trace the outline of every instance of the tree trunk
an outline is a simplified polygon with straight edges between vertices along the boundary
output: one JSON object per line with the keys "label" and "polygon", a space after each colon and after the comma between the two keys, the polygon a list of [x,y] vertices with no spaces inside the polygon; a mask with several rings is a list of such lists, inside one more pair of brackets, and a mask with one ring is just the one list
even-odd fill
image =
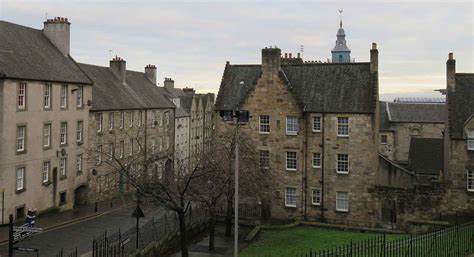
{"label": "tree trunk", "polygon": [[210,220],[209,218],[209,250],[212,251],[215,249],[215,233],[216,215],[216,208],[217,207],[213,206],[209,209]]}
{"label": "tree trunk", "polygon": [[225,236],[230,237],[232,236],[232,226],[233,208],[233,203],[232,198],[228,196],[227,199],[227,206],[225,222],[226,224]]}
{"label": "tree trunk", "polygon": [[179,212],[178,210],[179,227],[180,231],[180,244],[182,257],[187,257],[189,256],[188,251],[187,238],[186,231],[186,227],[185,214],[184,210],[180,210]]}

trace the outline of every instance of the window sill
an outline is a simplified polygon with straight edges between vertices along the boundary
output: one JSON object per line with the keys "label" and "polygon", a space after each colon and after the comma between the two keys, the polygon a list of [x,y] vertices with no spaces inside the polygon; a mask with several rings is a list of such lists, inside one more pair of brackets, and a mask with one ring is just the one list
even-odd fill
{"label": "window sill", "polygon": [[311,206],[316,207],[320,207],[321,205],[322,204],[318,204],[312,203]]}
{"label": "window sill", "polygon": [[84,105],[80,106],[76,106],[76,110],[84,110]]}
{"label": "window sill", "polygon": [[51,184],[53,183],[50,181],[44,181],[43,180],[42,185],[46,187],[50,185]]}
{"label": "window sill", "polygon": [[76,145],[80,146],[83,145],[83,141],[76,141]]}
{"label": "window sill", "polygon": [[296,208],[298,207],[295,205],[286,205],[285,203],[285,207],[288,208],[293,208],[291,209]]}
{"label": "window sill", "polygon": [[289,136],[297,136],[298,134],[299,133],[294,133],[286,132],[286,135]]}
{"label": "window sill", "polygon": [[337,174],[346,175],[350,174],[349,173],[349,171],[346,172],[336,171]]}
{"label": "window sill", "polygon": [[474,189],[467,189],[467,193],[473,193],[474,195]]}
{"label": "window sill", "polygon": [[337,210],[336,208],[335,212],[338,213],[345,213],[345,214],[349,213],[349,210]]}
{"label": "window sill", "polygon": [[60,147],[67,147],[69,145],[66,143],[62,144],[60,144]]}
{"label": "window sill", "polygon": [[48,146],[43,146],[43,151],[51,150],[52,148],[52,146],[50,145]]}
{"label": "window sill", "polygon": [[320,166],[312,166],[313,169],[320,169],[322,167]]}
{"label": "window sill", "polygon": [[15,190],[16,195],[17,194],[18,194],[22,193],[26,191],[26,188],[25,188],[18,190],[19,189]]}
{"label": "window sill", "polygon": [[316,130],[318,131],[313,130],[312,133],[317,134],[321,133],[321,130]]}
{"label": "window sill", "polygon": [[259,134],[264,135],[270,134],[270,132],[263,132],[259,131]]}
{"label": "window sill", "polygon": [[349,135],[337,135],[338,138],[349,138]]}
{"label": "window sill", "polygon": [[20,151],[16,151],[16,155],[20,155],[25,154],[28,152],[26,150],[22,150]]}
{"label": "window sill", "polygon": [[65,111],[69,110],[68,107],[60,107],[60,110]]}
{"label": "window sill", "polygon": [[67,175],[62,175],[64,176],[60,176],[59,180],[63,180],[67,179]]}
{"label": "window sill", "polygon": [[298,170],[296,169],[286,169],[286,171],[295,172]]}

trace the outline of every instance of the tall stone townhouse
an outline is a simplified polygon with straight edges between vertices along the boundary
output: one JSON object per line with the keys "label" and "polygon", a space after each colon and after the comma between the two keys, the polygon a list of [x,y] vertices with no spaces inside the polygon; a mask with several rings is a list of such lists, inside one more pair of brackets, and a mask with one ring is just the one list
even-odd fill
{"label": "tall stone townhouse", "polygon": [[445,163],[445,179],[452,183],[445,203],[440,207],[452,214],[457,212],[474,214],[474,73],[456,73],[456,63],[452,53],[450,53],[446,64],[447,76],[447,84],[445,92],[446,93],[448,118],[446,121],[446,131],[444,139]]}
{"label": "tall stone townhouse", "polygon": [[70,54],[70,22],[63,17],[46,20],[42,30],[0,21],[0,83],[0,189],[2,197],[0,224],[8,222],[8,214],[14,214],[15,219],[24,219],[27,209],[35,208],[40,212],[53,208],[67,209],[73,207],[75,198],[80,192],[80,188],[88,183],[88,172],[85,161],[86,148],[89,137],[88,117],[92,96],[92,82],[81,70]]}
{"label": "tall stone townhouse", "polygon": [[175,106],[165,95],[164,89],[157,86],[156,81],[156,65],[147,65],[143,72],[131,71],[126,69],[126,61],[118,56],[110,61],[109,67],[104,67],[86,64],[79,64],[80,67],[94,83],[94,88],[92,94],[92,104],[87,125],[89,129],[88,162],[90,167],[89,182],[83,189],[89,199],[84,199],[83,202],[91,202],[106,199],[114,196],[120,192],[130,191],[126,178],[119,171],[116,164],[135,165],[134,169],[143,169],[144,164],[142,160],[153,161],[146,168],[151,172],[151,176],[161,177],[165,166],[169,162],[173,162],[174,156]]}
{"label": "tall stone townhouse", "polygon": [[174,141],[175,155],[174,159],[175,161],[175,167],[183,169],[187,169],[189,162],[189,145],[190,137],[189,139],[190,123],[190,104],[192,97],[188,96],[183,90],[174,87],[174,80],[170,78],[165,78],[163,85],[164,85],[165,95],[174,103],[176,107],[175,116],[175,137]]}
{"label": "tall stone townhouse", "polygon": [[175,88],[174,81],[170,78],[165,78],[164,85],[167,97],[177,106],[176,115],[176,136],[175,140],[176,156],[176,160],[181,160],[181,163],[187,162],[190,166],[194,165],[197,159],[204,151],[208,151],[213,139],[213,125],[214,103],[214,94],[210,93],[204,94],[197,94],[193,88]]}
{"label": "tall stone townhouse", "polygon": [[[241,126],[240,132],[249,138],[258,150],[262,172],[266,172],[271,180],[270,199],[262,199],[264,207],[269,209],[271,218],[282,220],[296,218],[318,219],[323,218],[331,222],[346,220],[364,223],[377,221],[380,216],[378,203],[370,200],[369,187],[377,182],[379,156],[378,152],[379,138],[378,61],[378,50],[374,42],[370,51],[370,62],[354,62],[346,45],[345,34],[342,23],[337,33],[336,49],[333,53],[332,62],[322,63],[318,61],[304,62],[300,56],[294,57],[287,54],[282,58],[280,48],[273,47],[262,49],[262,63],[235,65],[228,62],[225,67],[216,103],[216,111],[241,109],[250,111],[251,118],[248,124]],[[220,119],[216,119],[216,141],[223,131],[235,129]]]}
{"label": "tall stone townhouse", "polygon": [[411,141],[414,138],[442,138],[445,124],[446,114],[445,110],[446,106],[442,99],[417,98],[417,99],[398,98],[393,102],[380,102],[380,153],[389,159],[393,161],[406,166],[408,163]]}

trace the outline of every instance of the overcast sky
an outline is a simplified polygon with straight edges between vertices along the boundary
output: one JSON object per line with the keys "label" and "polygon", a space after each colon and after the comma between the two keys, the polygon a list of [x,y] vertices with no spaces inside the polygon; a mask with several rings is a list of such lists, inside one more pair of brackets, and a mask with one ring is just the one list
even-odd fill
{"label": "overcast sky", "polygon": [[160,84],[164,77],[172,77],[178,87],[194,87],[200,92],[217,92],[226,61],[232,64],[257,64],[261,62],[260,50],[267,46],[278,46],[284,52],[291,52],[295,55],[304,45],[304,60],[326,60],[330,55],[330,51],[334,45],[339,24],[338,8],[343,8],[343,26],[345,30],[347,43],[356,61],[369,62],[369,51],[372,42],[377,42],[379,51],[379,73],[381,98],[387,101],[397,96],[440,96],[434,89],[445,88],[445,63],[449,52],[454,52],[458,72],[473,72],[474,52],[474,7],[472,1],[284,1],[117,1],[110,0],[40,1],[0,0],[0,19],[27,26],[41,29],[46,16],[50,18],[57,16],[67,17],[71,22],[71,54],[79,62],[108,66],[109,54],[121,56],[126,60],[128,69],[142,71],[144,66],[149,63],[157,65]]}

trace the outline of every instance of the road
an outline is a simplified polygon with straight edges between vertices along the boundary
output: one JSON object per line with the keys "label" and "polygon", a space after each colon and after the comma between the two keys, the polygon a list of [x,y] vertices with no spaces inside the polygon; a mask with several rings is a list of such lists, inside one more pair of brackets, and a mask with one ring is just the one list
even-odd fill
{"label": "road", "polygon": [[[136,219],[131,216],[135,206],[121,209],[92,218],[75,223],[70,224],[43,232],[18,243],[14,245],[39,249],[39,256],[44,257],[53,257],[63,248],[65,253],[69,253],[77,247],[79,255],[92,251],[92,241],[94,237],[102,234],[107,230],[108,232],[125,231],[136,226]],[[151,208],[142,207],[145,214],[145,218],[140,219],[140,227],[154,217],[158,217],[164,214],[164,209],[155,207]],[[0,247],[0,257],[8,257],[8,244],[2,244]],[[37,255],[34,253],[20,252],[15,251],[14,256],[21,256],[30,257]]]}

